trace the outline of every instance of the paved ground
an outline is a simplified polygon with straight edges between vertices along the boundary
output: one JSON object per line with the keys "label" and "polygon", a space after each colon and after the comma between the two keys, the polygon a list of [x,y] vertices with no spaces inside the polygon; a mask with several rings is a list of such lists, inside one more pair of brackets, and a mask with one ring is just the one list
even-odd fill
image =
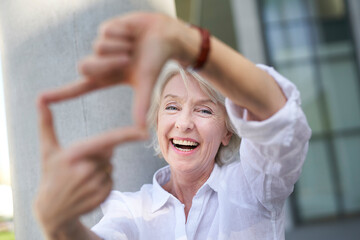
{"label": "paved ground", "polygon": [[324,223],[313,225],[299,227],[286,234],[286,240],[360,240],[360,217],[355,219],[350,219],[338,221],[339,222]]}

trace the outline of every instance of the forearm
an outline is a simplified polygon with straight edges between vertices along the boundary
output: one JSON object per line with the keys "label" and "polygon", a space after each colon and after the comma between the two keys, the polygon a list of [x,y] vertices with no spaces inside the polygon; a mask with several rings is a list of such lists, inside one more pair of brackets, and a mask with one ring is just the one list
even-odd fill
{"label": "forearm", "polygon": [[[200,73],[205,76],[223,95],[229,98],[238,105],[246,108],[260,120],[268,118],[280,109],[285,104],[286,99],[280,88],[270,76],[240,54],[229,47],[214,37],[211,37],[211,49],[206,63]],[[197,29],[188,27],[181,30],[185,31],[178,38],[178,42],[183,48],[179,57],[184,65],[188,65],[192,64],[199,54],[201,42],[201,38]]]}

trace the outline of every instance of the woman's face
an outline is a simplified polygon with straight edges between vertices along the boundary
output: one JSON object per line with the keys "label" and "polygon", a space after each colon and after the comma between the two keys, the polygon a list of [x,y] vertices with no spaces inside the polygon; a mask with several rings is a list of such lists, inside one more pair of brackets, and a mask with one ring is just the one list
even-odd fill
{"label": "woman's face", "polygon": [[227,145],[232,134],[226,129],[225,122],[225,116],[226,112],[223,106],[212,102],[207,94],[202,91],[197,82],[189,74],[189,79],[187,89],[180,75],[178,74],[170,79],[166,85],[162,93],[158,115],[157,127],[157,134],[160,147],[163,156],[173,170],[190,173],[212,169],[220,144]]}

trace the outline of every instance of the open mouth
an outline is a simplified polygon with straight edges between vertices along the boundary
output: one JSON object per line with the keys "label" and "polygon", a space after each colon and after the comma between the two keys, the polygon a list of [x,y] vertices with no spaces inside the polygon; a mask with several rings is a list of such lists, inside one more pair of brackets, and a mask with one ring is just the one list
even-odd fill
{"label": "open mouth", "polygon": [[193,150],[199,146],[199,143],[191,141],[185,140],[181,140],[171,139],[171,142],[175,148],[181,151],[188,152],[192,150]]}

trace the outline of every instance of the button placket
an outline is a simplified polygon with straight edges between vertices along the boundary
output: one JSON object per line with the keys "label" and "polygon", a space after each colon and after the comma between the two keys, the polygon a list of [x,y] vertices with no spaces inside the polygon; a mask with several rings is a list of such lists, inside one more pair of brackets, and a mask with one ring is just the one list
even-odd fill
{"label": "button placket", "polygon": [[187,235],[189,239],[193,239],[199,224],[199,220],[203,210],[203,204],[205,203],[204,198],[206,194],[205,194],[208,189],[203,188],[202,187],[194,197],[193,199],[191,208],[189,212],[186,224],[186,229]]}
{"label": "button placket", "polygon": [[185,220],[185,215],[184,208],[185,210],[185,205],[183,204],[178,200],[174,198],[172,198],[173,203],[174,201],[175,211],[176,222],[175,231],[175,239],[178,240],[188,240],[186,232],[185,224],[186,218]]}

